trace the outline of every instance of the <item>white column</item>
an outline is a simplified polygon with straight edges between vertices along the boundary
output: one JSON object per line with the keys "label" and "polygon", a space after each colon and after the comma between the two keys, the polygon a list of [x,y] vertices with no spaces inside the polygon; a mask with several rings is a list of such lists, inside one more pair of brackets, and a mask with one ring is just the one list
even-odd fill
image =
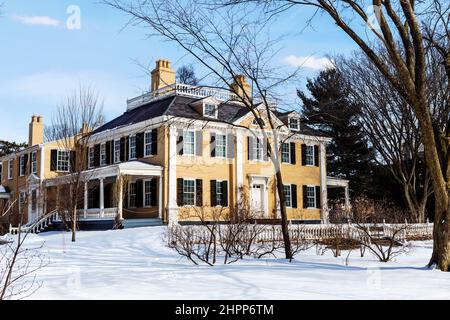
{"label": "white column", "polygon": [[161,219],[163,218],[162,213],[163,215],[163,177],[162,175],[158,178],[159,180],[159,201],[158,206],[159,218]]}
{"label": "white column", "polygon": [[345,202],[346,210],[350,210],[351,206],[350,201],[349,189],[349,185],[347,184],[346,183],[345,190]]}
{"label": "white column", "polygon": [[123,181],[122,176],[118,176],[116,183],[118,184],[118,200],[117,204],[118,208],[118,212],[119,220],[122,221],[123,221]]}
{"label": "white column", "polygon": [[87,218],[88,206],[88,182],[85,182],[84,185],[84,216],[85,220]]}
{"label": "white column", "polygon": [[169,178],[168,176],[169,183],[168,206],[168,219],[169,224],[176,223],[178,219],[177,191],[177,130],[174,126],[170,126],[169,139]]}
{"label": "white column", "polygon": [[237,130],[236,135],[236,187],[235,185],[236,192],[236,198],[237,204],[241,202],[242,200],[242,195],[240,191],[244,184],[243,161],[243,157],[244,149],[243,151],[244,139],[243,134],[241,130]]}
{"label": "white column", "polygon": [[320,161],[321,183],[321,194],[322,204],[321,217],[322,223],[328,223],[329,221],[328,197],[327,192],[327,184],[326,153],[326,146],[325,142],[324,142],[320,144]]}
{"label": "white column", "polygon": [[102,219],[104,216],[104,179],[100,179],[100,215]]}

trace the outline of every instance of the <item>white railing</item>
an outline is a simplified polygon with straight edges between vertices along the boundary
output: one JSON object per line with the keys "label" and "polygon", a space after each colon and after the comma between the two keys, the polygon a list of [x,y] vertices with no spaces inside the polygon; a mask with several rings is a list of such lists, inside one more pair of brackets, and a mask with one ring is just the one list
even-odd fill
{"label": "white railing", "polygon": [[196,86],[176,83],[172,85],[164,87],[155,91],[150,92],[129,100],[127,102],[127,111],[132,110],[138,107],[153,101],[156,101],[162,99],[171,95],[183,95],[196,98],[202,98],[211,96],[221,101],[238,101],[238,97],[230,91],[225,89],[215,88],[203,86]]}
{"label": "white railing", "polygon": [[25,233],[38,233],[40,232],[49,226],[52,222],[57,220],[58,218],[58,214],[56,210],[39,217],[35,220],[23,226],[13,227],[10,224],[10,234],[12,235],[16,235],[20,233],[18,232]]}
{"label": "white railing", "polygon": [[101,210],[96,208],[97,209],[88,209],[85,215],[85,211],[84,209],[78,210],[77,215],[78,213],[78,219],[82,221],[87,220],[94,220],[111,219],[115,219],[117,215],[118,211],[118,208],[107,208],[103,209],[103,213],[102,214]]}
{"label": "white railing", "polygon": [[[333,224],[311,225],[303,225],[299,224],[295,225],[289,224],[289,232],[291,239],[296,240],[314,241],[315,240],[332,239],[338,237],[363,241],[369,241],[369,236],[384,238],[382,237],[394,238],[398,241],[402,242],[415,237],[431,237],[433,230],[433,223],[415,224],[381,224],[366,224],[362,225],[350,224]],[[240,226],[244,229],[240,232],[243,237],[252,237],[259,242],[264,242],[281,241],[283,238],[281,226],[277,225],[259,225],[255,224],[253,225]],[[193,236],[199,239],[206,239],[210,234],[208,230],[205,226],[188,226],[193,230]],[[187,226],[178,226],[185,229]]]}

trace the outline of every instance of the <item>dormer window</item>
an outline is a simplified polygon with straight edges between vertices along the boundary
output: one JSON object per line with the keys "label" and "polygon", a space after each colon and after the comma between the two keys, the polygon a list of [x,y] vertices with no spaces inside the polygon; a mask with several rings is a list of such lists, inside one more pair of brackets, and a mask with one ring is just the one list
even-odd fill
{"label": "dormer window", "polygon": [[294,131],[299,131],[300,129],[300,120],[297,118],[289,118],[289,128]]}
{"label": "dormer window", "polygon": [[204,104],[204,111],[203,113],[205,117],[213,118],[217,119],[217,106],[213,104],[207,103],[209,104]]}

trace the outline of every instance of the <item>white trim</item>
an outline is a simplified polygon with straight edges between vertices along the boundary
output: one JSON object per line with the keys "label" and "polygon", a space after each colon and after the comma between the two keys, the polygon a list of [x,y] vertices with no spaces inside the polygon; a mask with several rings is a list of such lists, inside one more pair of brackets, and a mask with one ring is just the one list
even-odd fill
{"label": "white trim", "polygon": [[314,192],[314,206],[312,207],[309,206],[308,202],[308,198],[307,193],[308,195],[308,189],[306,190],[306,194],[305,196],[307,197],[306,202],[308,205],[308,207],[304,209],[310,210],[313,209],[317,209],[317,200],[316,187],[318,186],[312,185],[306,185],[307,188],[313,188]]}
{"label": "white trim", "polygon": [[235,199],[237,200],[237,205],[238,203],[239,205],[242,200],[242,196],[243,196],[239,191],[242,187],[244,183],[244,176],[243,161],[244,163],[243,156],[244,158],[243,151],[243,147],[244,149],[243,142],[244,138],[243,137],[242,130],[241,132],[240,130],[236,132],[236,152],[235,156],[236,162],[236,195]]}
{"label": "white trim", "polygon": [[[281,145],[281,164],[291,164],[292,166],[291,159],[291,147],[290,142],[283,142]],[[286,145],[284,144],[288,145],[288,162],[284,162],[283,159],[283,145]]]}
{"label": "white trim", "polygon": [[322,203],[321,207],[321,219],[323,223],[328,223],[329,221],[328,195],[327,183],[327,179],[326,156],[326,146],[323,142],[320,146],[320,161],[319,166],[320,164],[321,184],[321,199]]}
{"label": "white trim", "polygon": [[[37,151],[34,151],[30,153],[30,168],[31,174],[37,174]],[[33,154],[35,158],[33,162]],[[33,164],[34,162],[34,166]]]}
{"label": "white trim", "polygon": [[[19,176],[21,177],[25,176],[26,171],[25,156],[26,155],[21,155],[19,158]],[[22,171],[23,168],[23,173]]]}
{"label": "white trim", "polygon": [[[214,119],[218,119],[218,105],[214,103],[212,103],[208,101],[204,101],[203,104],[202,109],[203,107],[203,116],[209,118]],[[207,105],[209,106],[213,106],[214,110],[214,116],[208,115],[206,114],[205,109]]]}
{"label": "white trim", "polygon": [[[216,133],[215,136],[215,158],[222,159],[229,159],[227,158],[228,152],[228,135],[226,134]],[[216,138],[219,136],[224,136],[225,138],[225,149],[224,156],[218,156],[217,149],[217,143],[218,139]]]}
{"label": "white trim", "polygon": [[[182,156],[184,156],[191,157],[196,156],[196,148],[197,142],[196,131],[191,129],[186,129],[188,130],[183,130],[183,152]],[[193,153],[191,154],[186,154],[186,134],[188,133],[193,133],[194,140],[193,141]]]}
{"label": "white trim", "polygon": [[170,125],[169,130],[169,156],[168,181],[169,187],[167,215],[169,224],[176,223],[178,216],[177,193],[177,136],[178,132],[176,127]]}
{"label": "white trim", "polygon": [[10,159],[9,161],[8,159],[8,180],[13,180],[14,172],[14,159]]}

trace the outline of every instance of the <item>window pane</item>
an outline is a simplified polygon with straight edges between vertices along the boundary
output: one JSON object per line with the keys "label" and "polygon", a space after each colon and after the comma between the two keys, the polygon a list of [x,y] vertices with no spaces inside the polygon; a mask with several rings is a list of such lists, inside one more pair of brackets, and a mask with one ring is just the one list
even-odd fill
{"label": "window pane", "polygon": [[316,206],[316,200],[315,187],[309,187],[308,185],[307,190],[307,204],[308,208],[315,208]]}
{"label": "window pane", "polygon": [[219,205],[219,206],[223,204],[223,187],[222,182],[218,181],[216,183],[216,193],[217,205]]}
{"label": "window pane", "polygon": [[135,159],[136,157],[136,136],[131,136],[129,139],[129,158],[131,159]]}
{"label": "window pane", "polygon": [[183,188],[184,200],[185,205],[195,205],[195,181],[193,180],[184,180],[183,184]]}
{"label": "window pane", "polygon": [[66,172],[70,171],[69,170],[69,157],[70,153],[67,151],[63,151],[59,150],[57,153],[57,171]]}
{"label": "window pane", "polygon": [[100,156],[101,166],[105,166],[106,164],[106,145],[104,144],[103,143],[100,147]]}
{"label": "window pane", "polygon": [[114,163],[119,163],[120,161],[120,140],[116,140],[114,143]]}
{"label": "window pane", "polygon": [[314,147],[312,146],[306,146],[306,164],[309,165],[314,165]]}
{"label": "window pane", "polygon": [[287,143],[283,143],[282,146],[282,162],[285,163],[290,163],[290,145]]}
{"label": "window pane", "polygon": [[183,150],[184,148],[184,154],[190,155],[194,155],[195,153],[195,133],[193,132],[186,132],[184,136],[184,145]]}
{"label": "window pane", "polygon": [[150,156],[152,153],[152,134],[151,132],[147,132],[146,134],[145,132],[145,143],[144,141],[145,147],[145,156]]}
{"label": "window pane", "polygon": [[207,104],[205,106],[205,116],[210,117],[214,117],[215,119],[216,115],[216,109],[215,105]]}
{"label": "window pane", "polygon": [[136,184],[134,183],[130,183],[129,188],[129,207],[133,208],[136,207]]}
{"label": "window pane", "polygon": [[255,139],[254,148],[254,155],[256,160],[262,160],[263,149],[261,139],[257,139],[259,138]]}
{"label": "window pane", "polygon": [[292,207],[291,190],[291,186],[289,185],[285,185],[284,187],[284,191],[285,203],[286,207]]}
{"label": "window pane", "polygon": [[216,138],[216,156],[225,158],[226,156],[226,136],[224,135],[217,135]]}
{"label": "window pane", "polygon": [[151,181],[145,181],[144,188],[144,206],[149,207],[151,206]]}

